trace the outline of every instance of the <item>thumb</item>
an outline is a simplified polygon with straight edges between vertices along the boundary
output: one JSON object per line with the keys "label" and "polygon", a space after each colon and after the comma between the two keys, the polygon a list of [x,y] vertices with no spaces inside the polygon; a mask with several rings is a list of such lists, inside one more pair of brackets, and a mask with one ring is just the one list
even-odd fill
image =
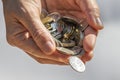
{"label": "thumb", "polygon": [[53,39],[52,38],[52,37],[43,24],[40,19],[39,12],[38,14],[33,10],[34,11],[30,11],[30,13],[28,12],[27,16],[26,13],[24,17],[22,21],[21,19],[23,25],[25,26],[32,36],[33,39],[37,45],[44,53],[49,55],[53,53],[55,50],[55,44]]}
{"label": "thumb", "polygon": [[77,2],[80,6],[82,10],[85,14],[87,18],[88,23],[92,26],[91,27],[95,28],[93,29],[99,30],[103,29],[103,25],[100,19],[100,14],[98,6],[96,0],[77,0]]}

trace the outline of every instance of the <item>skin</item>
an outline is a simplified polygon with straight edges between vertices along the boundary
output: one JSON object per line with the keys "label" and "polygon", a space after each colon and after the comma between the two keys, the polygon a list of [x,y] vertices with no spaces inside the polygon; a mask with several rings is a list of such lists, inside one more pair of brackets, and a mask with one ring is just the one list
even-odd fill
{"label": "skin", "polygon": [[99,10],[97,4],[95,0],[51,0],[53,1],[49,0],[3,0],[3,5],[5,20],[6,26],[6,30],[7,40],[10,45],[15,46],[21,49],[37,61],[44,64],[50,64],[67,65],[69,56],[59,53],[56,49],[56,47],[51,35],[50,34],[46,29],[42,23],[40,19],[40,16],[42,8],[46,9],[49,13],[54,12],[58,12],[62,15],[64,16],[68,16],[74,18],[78,21],[82,20],[80,19],[85,19],[90,25],[85,31],[85,35],[83,43],[83,46],[86,52],[85,53],[81,58],[84,62],[91,60],[91,59],[93,56],[93,51],[95,44],[97,35],[99,30],[103,28],[102,24],[99,18]]}

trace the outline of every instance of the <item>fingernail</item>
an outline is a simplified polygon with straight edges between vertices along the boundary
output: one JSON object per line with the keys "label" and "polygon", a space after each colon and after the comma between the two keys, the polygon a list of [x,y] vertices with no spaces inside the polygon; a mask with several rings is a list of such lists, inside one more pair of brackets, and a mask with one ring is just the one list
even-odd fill
{"label": "fingernail", "polygon": [[54,51],[53,47],[54,49],[54,44],[53,46],[52,42],[49,41],[47,42],[43,45],[44,51],[42,51],[49,55],[50,54]]}
{"label": "fingernail", "polygon": [[103,24],[100,18],[99,17],[95,18],[97,17],[92,17],[92,19],[94,22],[95,26],[99,29],[103,29]]}
{"label": "fingernail", "polygon": [[96,24],[98,25],[99,29],[103,29],[103,24],[100,18],[98,18],[100,17],[96,18]]}

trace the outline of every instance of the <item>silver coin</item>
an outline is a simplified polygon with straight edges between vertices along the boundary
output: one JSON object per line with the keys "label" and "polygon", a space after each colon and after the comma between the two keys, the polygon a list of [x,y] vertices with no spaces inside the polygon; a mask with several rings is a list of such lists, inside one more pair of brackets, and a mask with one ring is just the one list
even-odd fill
{"label": "silver coin", "polygon": [[57,47],[56,49],[62,53],[68,55],[75,55],[75,53],[73,51],[63,47]]}
{"label": "silver coin", "polygon": [[75,71],[80,72],[84,72],[85,70],[85,65],[81,59],[80,59],[76,56],[73,56],[69,57],[69,63],[70,65]]}

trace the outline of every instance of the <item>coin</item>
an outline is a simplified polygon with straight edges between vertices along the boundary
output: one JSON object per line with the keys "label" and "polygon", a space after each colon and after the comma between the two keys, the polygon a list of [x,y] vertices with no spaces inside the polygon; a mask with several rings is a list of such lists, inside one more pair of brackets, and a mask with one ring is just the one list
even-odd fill
{"label": "coin", "polygon": [[55,48],[63,54],[70,55],[75,55],[75,53],[73,51],[63,47],[57,47]]}
{"label": "coin", "polygon": [[76,56],[70,56],[69,59],[69,63],[70,65],[75,71],[80,72],[84,72],[85,70],[85,65],[81,59],[80,59]]}
{"label": "coin", "polygon": [[77,20],[70,17],[60,15],[60,13],[56,12],[55,12],[48,14],[48,12],[44,10],[42,10],[40,18],[41,18],[42,22],[48,30],[52,36],[56,44],[57,50],[58,51],[63,54],[65,54],[70,56],[69,59],[69,63],[70,65],[75,71],[80,72],[84,72],[85,70],[85,65],[81,59],[78,57],[81,56],[85,53],[83,48],[83,44],[84,32],[85,30],[89,25],[84,19],[79,22]]}

